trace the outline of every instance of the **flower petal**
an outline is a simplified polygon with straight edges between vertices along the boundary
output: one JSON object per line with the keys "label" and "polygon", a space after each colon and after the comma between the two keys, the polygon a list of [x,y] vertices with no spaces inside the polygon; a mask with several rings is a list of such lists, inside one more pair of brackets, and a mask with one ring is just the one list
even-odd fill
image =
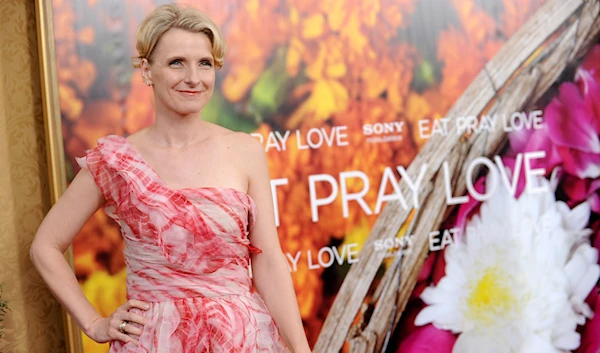
{"label": "flower petal", "polygon": [[[585,81],[592,80],[600,83],[600,45],[596,45],[592,47],[586,55],[581,65],[578,69],[576,73],[575,80],[579,83],[583,83],[580,81]],[[584,89],[584,94],[586,91]]]}
{"label": "flower petal", "polygon": [[[564,225],[566,229],[573,230],[580,230],[584,228],[587,224],[589,220],[591,211],[590,206],[587,202],[584,202],[579,205],[566,214],[562,215]],[[563,205],[565,203],[560,203]]]}
{"label": "flower petal", "polygon": [[397,353],[451,353],[456,339],[452,333],[437,328],[432,325],[428,325],[414,331],[407,339],[403,341],[398,350]]}
{"label": "flower petal", "polygon": [[[581,344],[579,348],[576,352],[579,353],[600,353],[600,335],[598,334],[600,331],[600,300],[598,300],[598,293],[595,293],[596,298],[595,301],[595,313],[593,318],[587,322],[583,330],[581,338]],[[595,291],[598,292],[597,288]]]}
{"label": "flower petal", "polygon": [[600,153],[600,143],[592,115],[594,113],[586,109],[584,99],[581,95],[578,88],[575,84],[567,82],[559,86],[559,96],[552,101],[547,107],[545,111],[546,121],[548,125],[550,137],[556,145],[573,148],[581,151],[593,153]]}
{"label": "flower petal", "polygon": [[540,335],[533,335],[526,337],[518,352],[537,353],[563,353],[554,347],[547,339],[540,337]]}
{"label": "flower petal", "polygon": [[421,326],[432,323],[434,321],[438,314],[433,306],[429,306],[420,311],[415,320],[415,325],[417,326]]}
{"label": "flower petal", "polygon": [[511,349],[506,345],[498,344],[501,342],[494,342],[484,335],[478,332],[476,333],[462,333],[457,339],[453,348],[452,353],[483,353],[482,348],[485,349],[485,353],[510,353]]}
{"label": "flower petal", "polygon": [[[591,210],[595,212],[596,213],[600,213],[600,193],[597,192],[593,194],[588,198],[588,203],[590,204]],[[598,180],[599,182],[600,180],[600,179]]]}
{"label": "flower petal", "polygon": [[560,146],[557,148],[559,154],[563,161],[565,171],[582,179],[587,178],[597,179],[596,178],[600,177],[600,153],[589,153],[570,148]]}

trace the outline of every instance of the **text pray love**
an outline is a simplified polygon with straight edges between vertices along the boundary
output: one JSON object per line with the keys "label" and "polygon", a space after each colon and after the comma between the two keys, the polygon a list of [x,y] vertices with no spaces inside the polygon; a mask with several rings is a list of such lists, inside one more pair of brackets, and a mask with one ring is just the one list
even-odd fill
{"label": "text pray love", "polygon": [[436,136],[447,136],[450,131],[451,124],[454,124],[459,134],[476,134],[484,132],[490,132],[500,126],[505,132],[521,131],[522,130],[541,129],[543,126],[543,118],[541,110],[536,110],[528,113],[524,112],[516,112],[509,116],[487,115],[483,115],[479,120],[476,116],[458,117],[454,119],[448,118],[432,119],[423,119],[419,120],[418,124],[419,138],[426,139]]}
{"label": "text pray love", "polygon": [[[350,204],[355,202],[366,215],[379,214],[386,202],[397,200],[403,208],[407,210],[420,207],[419,194],[428,168],[428,164],[423,164],[417,176],[410,176],[403,166],[391,167],[386,167],[382,174],[379,186],[373,186],[367,174],[359,170],[341,172],[339,175],[321,174],[310,175],[308,179],[309,197],[312,222],[319,222],[319,209],[332,204],[341,197],[341,214],[343,218],[348,218]],[[500,156],[496,156],[492,159],[484,157],[479,157],[475,159],[468,165],[465,180],[467,195],[460,196],[452,195],[452,186],[448,162],[444,162],[440,169],[444,182],[446,201],[448,205],[466,204],[471,198],[480,201],[485,201],[492,197],[498,187],[504,187],[511,195],[515,196],[520,174],[522,169],[525,177],[525,192],[533,193],[546,191],[544,186],[538,185],[533,179],[546,174],[544,168],[533,168],[533,160],[545,158],[545,151],[534,151],[518,154],[515,159],[513,168],[514,174],[507,171],[506,165]],[[279,218],[280,206],[277,197],[277,189],[285,188],[288,183],[288,178],[271,180],[276,225],[279,226]],[[488,175],[485,192],[481,193],[474,188],[474,173],[482,167],[488,171]],[[377,196],[375,205],[369,205],[365,199],[372,187],[377,188]],[[326,195],[317,195],[317,188],[318,184],[328,184],[325,189],[332,190]],[[402,194],[400,187],[400,178],[406,183],[409,195]],[[350,191],[349,186],[357,183],[363,187],[358,191]],[[393,191],[388,194],[389,186]]]}

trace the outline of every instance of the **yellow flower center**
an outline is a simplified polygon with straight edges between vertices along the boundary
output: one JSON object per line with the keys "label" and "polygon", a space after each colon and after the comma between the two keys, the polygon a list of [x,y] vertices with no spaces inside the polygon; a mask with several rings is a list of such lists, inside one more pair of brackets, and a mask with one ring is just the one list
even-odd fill
{"label": "yellow flower center", "polygon": [[508,274],[497,267],[490,267],[485,270],[483,275],[475,284],[467,300],[467,317],[482,324],[491,324],[501,318],[507,318],[507,316],[514,312],[514,308],[517,303],[515,296],[510,287]]}

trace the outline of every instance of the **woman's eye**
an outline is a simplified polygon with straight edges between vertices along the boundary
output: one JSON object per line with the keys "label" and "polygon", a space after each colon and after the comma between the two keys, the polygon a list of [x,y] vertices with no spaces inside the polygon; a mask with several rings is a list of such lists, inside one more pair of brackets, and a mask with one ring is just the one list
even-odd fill
{"label": "woman's eye", "polygon": [[212,62],[211,62],[207,60],[202,60],[200,64],[201,66],[212,67]]}
{"label": "woman's eye", "polygon": [[182,63],[181,60],[177,59],[176,60],[172,60],[169,64],[171,66],[176,66],[181,64]]}

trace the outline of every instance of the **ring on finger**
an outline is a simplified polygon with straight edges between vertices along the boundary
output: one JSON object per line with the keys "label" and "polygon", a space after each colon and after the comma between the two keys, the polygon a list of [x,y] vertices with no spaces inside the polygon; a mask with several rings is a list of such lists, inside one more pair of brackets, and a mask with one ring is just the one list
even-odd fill
{"label": "ring on finger", "polygon": [[118,328],[120,332],[125,333],[123,334],[127,334],[127,331],[126,333],[125,328],[128,322],[126,321],[122,321],[122,323],[120,324]]}

